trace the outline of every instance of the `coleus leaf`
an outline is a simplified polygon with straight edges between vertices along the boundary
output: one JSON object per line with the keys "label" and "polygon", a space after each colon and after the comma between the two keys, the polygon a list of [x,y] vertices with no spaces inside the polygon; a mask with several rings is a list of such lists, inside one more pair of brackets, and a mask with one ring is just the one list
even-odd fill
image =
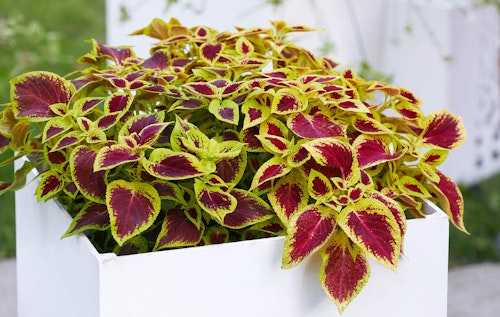
{"label": "coleus leaf", "polygon": [[317,163],[322,166],[326,166],[330,168],[334,167],[340,169],[341,176],[346,185],[350,185],[355,183],[359,179],[360,175],[358,167],[358,162],[355,154],[352,148],[349,144],[337,139],[329,138],[321,138],[312,140],[304,144],[303,147],[307,149]]}
{"label": "coleus leaf", "polygon": [[242,150],[239,155],[233,158],[223,159],[216,163],[216,175],[220,177],[226,184],[237,184],[242,178],[246,168],[247,164],[247,156],[246,151]]}
{"label": "coleus leaf", "polygon": [[269,152],[279,155],[283,155],[287,154],[292,150],[293,146],[293,142],[290,141],[283,137],[271,135],[255,135],[265,149]]}
{"label": "coleus leaf", "polygon": [[435,194],[438,197],[440,205],[443,210],[449,217],[452,223],[460,230],[467,233],[463,220],[464,204],[463,197],[460,190],[454,181],[439,171],[437,170],[435,171],[440,180],[437,181],[432,181],[432,187],[431,189]]}
{"label": "coleus leaf", "polygon": [[426,198],[431,197],[430,193],[428,191],[424,185],[421,182],[414,178],[410,176],[406,175],[404,175],[397,181],[396,185],[401,191],[404,194],[417,197]]}
{"label": "coleus leaf", "polygon": [[143,128],[138,134],[138,145],[140,146],[144,146],[151,145],[157,141],[160,137],[162,133],[165,129],[170,123],[171,122],[167,122],[165,123],[160,123],[152,124]]}
{"label": "coleus leaf", "polygon": [[122,127],[119,132],[119,136],[130,135],[133,133],[139,134],[143,129],[149,126],[157,124],[163,122],[165,114],[164,112],[159,112],[151,114],[142,114],[134,116],[128,119]]}
{"label": "coleus leaf", "polygon": [[56,143],[51,150],[52,151],[59,151],[68,147],[77,145],[78,144],[84,139],[84,135],[81,133],[77,131],[70,131],[59,138],[59,139]]}
{"label": "coleus leaf", "polygon": [[222,43],[214,43],[216,44],[209,43],[205,43],[200,46],[200,57],[209,63],[212,64],[218,59],[220,55],[224,48],[224,44]]}
{"label": "coleus leaf", "polygon": [[[368,195],[372,198],[376,199],[384,204],[392,213],[395,219],[398,224],[401,234],[402,240],[406,233],[407,224],[406,223],[406,217],[403,209],[400,204],[396,201],[378,192],[373,192]],[[403,250],[403,245],[401,247]]]}
{"label": "coleus leaf", "polygon": [[237,203],[235,209],[231,212],[225,215],[223,219],[225,227],[237,229],[243,228],[256,223],[262,222],[273,217],[274,213],[268,204],[264,200],[250,192],[239,189],[234,189],[229,193],[236,198]]}
{"label": "coleus leaf", "polygon": [[99,97],[86,97],[78,99],[74,102],[73,107],[73,111],[79,116],[83,116],[87,114],[93,109],[99,105],[104,99],[105,98]]}
{"label": "coleus leaf", "polygon": [[282,268],[290,268],[296,266],[304,259],[324,246],[333,235],[336,225],[336,216],[337,212],[327,207],[320,205],[308,205],[292,217],[289,222],[282,260]]}
{"label": "coleus leaf", "polygon": [[278,157],[273,157],[267,161],[262,164],[256,172],[253,178],[252,183],[250,188],[252,189],[256,188],[270,180],[286,175],[291,169],[286,162],[282,159]]}
{"label": "coleus leaf", "polygon": [[217,87],[209,83],[203,82],[197,82],[193,83],[188,83],[182,86],[185,88],[189,91],[196,95],[199,95],[207,97],[214,97],[218,94],[218,90]]}
{"label": "coleus leaf", "polygon": [[157,238],[154,250],[159,250],[167,248],[183,247],[197,245],[200,241],[204,231],[204,226],[202,222],[199,227],[186,217],[185,213],[179,205],[168,210],[162,225],[160,233]]}
{"label": "coleus leaf", "polygon": [[300,113],[293,114],[288,117],[287,126],[297,135],[303,138],[310,139],[327,137],[344,136],[346,135],[346,127],[337,123],[331,118],[320,112],[317,112],[311,115]]}
{"label": "coleus leaf", "polygon": [[337,104],[337,107],[347,111],[365,113],[370,113],[370,111],[366,105],[360,100],[356,99],[350,99],[348,100],[342,101]]}
{"label": "coleus leaf", "polygon": [[57,136],[59,136],[65,132],[72,128],[73,123],[71,119],[67,117],[56,117],[49,120],[48,121],[45,125],[42,136],[42,142],[46,143],[45,142]]}
{"label": "coleus leaf", "polygon": [[117,245],[113,250],[113,253],[117,254],[119,256],[127,255],[144,253],[148,251],[149,247],[149,245],[148,240],[144,237],[139,235],[132,238],[128,240],[121,246]]}
{"label": "coleus leaf", "polygon": [[160,212],[161,204],[161,200],[156,190],[151,184],[140,182],[130,182],[119,179],[108,184],[106,192],[106,203],[109,215],[111,227],[111,232],[116,242],[121,245],[129,239],[143,232],[151,226]]}
{"label": "coleus leaf", "polygon": [[106,179],[107,171],[95,171],[93,169],[97,155],[97,151],[89,147],[81,145],[73,150],[70,156],[70,165],[71,175],[76,186],[85,197],[92,201],[103,203],[106,201]]}
{"label": "coleus leaf", "polygon": [[235,210],[237,205],[237,199],[230,193],[228,193],[221,189],[220,187],[208,185],[204,183],[199,179],[195,179],[194,188],[196,199],[201,208],[209,214],[217,221],[222,224],[224,223],[224,217]]}
{"label": "coleus leaf", "polygon": [[431,166],[438,166],[442,164],[446,159],[448,155],[448,150],[431,149],[424,154],[421,160],[423,162]]}
{"label": "coleus leaf", "polygon": [[361,291],[366,284],[370,275],[370,267],[368,261],[362,251],[357,245],[352,243],[343,231],[338,230],[328,247],[321,251],[322,263],[319,276],[321,284],[324,290],[337,307],[341,314],[349,304]]}
{"label": "coleus leaf", "polygon": [[362,134],[357,137],[353,143],[353,146],[356,152],[358,163],[359,161],[359,167],[365,169],[382,163],[399,159],[405,153],[403,152],[392,153],[392,140],[389,136],[367,135]]}
{"label": "coleus leaf", "polygon": [[150,175],[166,180],[176,180],[192,178],[214,172],[216,166],[206,166],[195,156],[191,154],[182,152],[176,152],[166,148],[157,148],[152,151],[148,159],[144,157],[140,160],[144,168]]}
{"label": "coleus leaf", "polygon": [[429,121],[426,128],[425,128],[420,137],[423,144],[432,148],[448,149],[449,150],[456,148],[465,142],[465,129],[462,120],[448,111],[433,112],[429,117]]}
{"label": "coleus leaf", "polygon": [[271,113],[270,107],[260,104],[256,99],[250,98],[245,101],[242,106],[241,112],[245,115],[243,123],[243,130],[257,125],[263,122],[268,119]]}
{"label": "coleus leaf", "polygon": [[351,240],[355,243],[375,261],[384,265],[390,268],[395,269],[400,254],[402,238],[400,228],[394,216],[388,207],[382,202],[373,198],[365,198],[343,208],[339,216],[337,221],[339,225]]}
{"label": "coleus leaf", "polygon": [[352,121],[352,123],[355,129],[362,133],[371,134],[390,134],[394,132],[391,130],[378,120],[373,119],[367,116],[355,116]]}
{"label": "coleus leaf", "polygon": [[294,214],[307,205],[308,199],[307,181],[305,179],[300,173],[291,171],[291,173],[279,179],[271,191],[267,195],[273,209],[283,224],[287,225],[290,219]]}
{"label": "coleus leaf", "polygon": [[49,199],[53,197],[57,194],[64,188],[65,184],[61,176],[58,171],[50,169],[40,174],[41,178],[37,188],[36,193],[38,201],[43,201]]}
{"label": "coleus leaf", "polygon": [[88,202],[78,213],[73,219],[70,225],[65,233],[62,238],[71,236],[91,229],[100,231],[108,229],[110,227],[110,223],[108,211],[106,205],[93,202]]}
{"label": "coleus leaf", "polygon": [[293,113],[298,112],[302,112],[307,109],[308,103],[308,99],[300,92],[296,90],[289,88],[282,88],[276,92],[272,101],[271,108],[272,113],[281,115]]}
{"label": "coleus leaf", "polygon": [[98,61],[104,59],[108,59],[114,61],[118,65],[123,65],[126,60],[136,57],[131,47],[113,47],[105,45],[95,40],[92,40],[93,47],[93,51],[87,54],[80,58],[80,62],[91,64],[93,62]]}
{"label": "coleus leaf", "polygon": [[328,200],[333,193],[333,185],[331,181],[328,177],[321,173],[311,168],[308,179],[308,188],[309,196],[318,201],[322,202]]}
{"label": "coleus leaf", "polygon": [[229,231],[227,228],[217,225],[212,225],[206,229],[204,233],[203,240],[204,243],[208,245],[215,244],[227,243],[229,240]]}
{"label": "coleus leaf", "polygon": [[420,119],[424,117],[424,116],[419,106],[410,102],[406,101],[400,101],[402,102],[392,103],[392,108],[405,119],[414,120]]}
{"label": "coleus leaf", "polygon": [[25,118],[31,121],[45,121],[56,116],[49,106],[60,103],[67,104],[75,92],[74,86],[68,81],[62,77],[53,73],[40,71],[38,72],[29,72],[16,77],[10,81],[11,87],[12,105],[17,118]]}
{"label": "coleus leaf", "polygon": [[218,120],[230,123],[231,124],[237,125],[239,120],[239,108],[238,104],[233,101],[229,99],[226,99],[221,102],[215,98],[210,104],[208,108],[209,112],[213,114]]}
{"label": "coleus leaf", "polygon": [[121,112],[113,112],[115,113],[106,114],[102,116],[97,120],[95,125],[99,130],[103,131],[108,129],[114,126],[119,120],[121,116]]}
{"label": "coleus leaf", "polygon": [[123,113],[129,109],[133,102],[134,96],[129,92],[116,92],[106,98],[104,104],[104,109],[107,114],[116,113],[116,112]]}
{"label": "coleus leaf", "polygon": [[248,39],[244,37],[240,37],[236,42],[235,49],[236,47],[236,52],[242,55],[248,55],[254,52],[254,46]]}
{"label": "coleus leaf", "polygon": [[110,169],[117,166],[128,162],[132,162],[140,160],[142,156],[142,153],[138,153],[129,147],[125,145],[119,144],[113,144],[113,145],[102,147],[97,154],[94,165],[94,170],[97,171]]}
{"label": "coleus leaf", "polygon": [[172,182],[161,180],[154,180],[151,184],[154,186],[158,193],[160,197],[160,198],[165,199],[176,201],[180,203],[183,202],[183,192],[181,188],[176,184]]}
{"label": "coleus leaf", "polygon": [[302,165],[308,161],[310,159],[311,155],[302,145],[308,141],[305,139],[301,139],[295,144],[294,144],[292,149],[288,155],[287,156],[287,163],[288,163],[290,167],[298,167]]}

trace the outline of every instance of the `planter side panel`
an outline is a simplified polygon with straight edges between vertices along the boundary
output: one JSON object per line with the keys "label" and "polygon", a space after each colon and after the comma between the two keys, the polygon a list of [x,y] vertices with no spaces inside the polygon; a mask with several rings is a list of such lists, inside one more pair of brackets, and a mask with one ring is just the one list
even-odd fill
{"label": "planter side panel", "polygon": [[[272,316],[303,317],[340,316],[335,306],[327,297],[321,288],[318,278],[319,260],[315,257],[290,270],[281,270],[281,255],[284,239],[280,237],[245,242],[119,257],[103,261],[101,273],[101,316],[199,316],[216,314],[221,317],[244,316]],[[365,316],[368,311],[371,317],[403,316],[408,317],[446,317],[447,302],[448,219],[441,213],[434,213],[426,219],[409,221],[405,247],[405,257],[401,257],[398,271],[394,272],[377,264],[371,263],[371,277],[366,287],[344,312],[343,317]]]}
{"label": "planter side panel", "polygon": [[29,183],[24,189],[16,192],[16,220],[18,313],[18,317],[65,316],[84,317],[99,316],[98,309],[98,264],[93,253],[89,247],[89,241],[83,235],[60,240],[71,221],[70,216],[53,200],[43,203],[37,203],[34,194],[38,181]]}

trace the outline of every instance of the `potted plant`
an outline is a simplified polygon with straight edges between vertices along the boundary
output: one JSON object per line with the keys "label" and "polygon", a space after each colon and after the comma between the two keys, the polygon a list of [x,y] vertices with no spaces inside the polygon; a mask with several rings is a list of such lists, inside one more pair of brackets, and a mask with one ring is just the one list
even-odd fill
{"label": "potted plant", "polygon": [[[424,206],[436,201],[455,226],[463,232],[463,200],[457,185],[437,168],[445,159],[448,152],[464,142],[465,134],[461,120],[448,111],[438,111],[425,116],[419,108],[421,102],[408,90],[377,81],[365,81],[350,69],[338,70],[338,63],[329,57],[319,57],[285,39],[288,33],[312,31],[305,26],[290,26],[280,21],[272,22],[272,27],[236,28],[235,32],[220,32],[205,26],[186,27],[174,18],[167,22],[155,18],[148,26],[133,33],[148,35],[158,40],[147,59],[138,58],[131,47],[110,47],[92,40],[92,50],[78,60],[86,66],[65,77],[42,71],[25,73],[11,80],[11,102],[0,114],[1,149],[10,148],[16,151],[15,160],[25,156],[30,159],[17,169],[14,181],[0,183],[1,191],[21,188],[31,170],[38,168],[37,201],[57,201],[72,218],[63,237],[78,237],[77,248],[88,239],[99,253],[123,255],[175,249],[156,253],[171,256],[192,247],[284,235],[281,265],[289,269],[310,258],[322,258],[318,269],[322,288],[341,313],[367,283],[370,272],[369,261],[396,270],[399,258],[405,253],[404,241],[408,218],[425,218]],[[102,294],[93,288],[82,292],[99,296],[103,307]],[[49,224],[39,222],[38,226],[51,231]],[[133,280],[137,278],[126,273],[121,277]]]}

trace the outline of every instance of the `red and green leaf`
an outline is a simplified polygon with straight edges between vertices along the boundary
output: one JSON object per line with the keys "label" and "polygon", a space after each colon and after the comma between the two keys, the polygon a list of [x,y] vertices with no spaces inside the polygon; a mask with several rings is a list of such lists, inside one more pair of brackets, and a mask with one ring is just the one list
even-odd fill
{"label": "red and green leaf", "polygon": [[222,224],[224,223],[224,218],[227,214],[231,213],[236,210],[237,204],[237,199],[230,193],[228,193],[221,189],[220,187],[208,185],[204,183],[199,179],[195,179],[194,188],[197,201],[201,208],[213,217],[217,221]]}
{"label": "red and green leaf", "polygon": [[357,116],[352,120],[354,128],[358,131],[362,133],[371,134],[390,134],[394,132],[391,130],[378,120],[371,118],[367,116]]}
{"label": "red and green leaf", "polygon": [[465,129],[462,120],[448,111],[433,112],[429,117],[429,121],[427,126],[422,133],[420,137],[423,144],[431,148],[446,149],[450,150],[459,146],[465,142]]}
{"label": "red and green leaf", "polygon": [[431,149],[424,154],[421,161],[431,166],[438,166],[442,164],[446,159],[448,155],[448,150]]}
{"label": "red and green leaf", "polygon": [[94,171],[94,166],[98,152],[87,146],[79,146],[71,152],[70,161],[70,165],[71,175],[75,184],[84,196],[90,200],[100,203],[104,203],[106,200],[106,179],[107,171]]}
{"label": "red and green leaf", "polygon": [[34,121],[45,121],[56,116],[49,106],[60,103],[67,104],[71,98],[75,91],[74,86],[68,81],[62,77],[56,74],[48,72],[40,72],[29,72],[18,76],[10,81],[11,87],[12,105],[17,118],[25,118]]}
{"label": "red and green leaf", "polygon": [[243,130],[257,125],[263,122],[269,118],[271,111],[269,107],[260,103],[255,99],[247,99],[242,106],[241,112],[245,115],[243,123]]}
{"label": "red and green leaf", "polygon": [[273,179],[286,175],[291,169],[284,160],[278,157],[273,157],[267,161],[262,164],[256,172],[254,176],[252,181],[251,188],[252,189],[256,188],[265,183]]}
{"label": "red and green leaf", "polygon": [[333,185],[330,179],[323,174],[313,169],[309,172],[308,183],[308,188],[309,196],[318,201],[324,202],[329,199],[333,193]]}
{"label": "red and green leaf", "polygon": [[397,187],[401,190],[402,194],[404,194],[417,197],[426,198],[431,197],[430,193],[428,191],[424,185],[421,182],[414,178],[410,176],[405,175],[400,178],[396,183]]}
{"label": "red and green leaf", "polygon": [[293,114],[288,117],[287,124],[291,131],[302,138],[311,139],[329,137],[346,136],[346,127],[336,122],[331,118],[321,112],[317,112],[311,115],[300,113]]}
{"label": "red and green leaf", "polygon": [[123,245],[124,242],[148,229],[153,223],[160,212],[161,204],[161,200],[156,190],[151,184],[140,182],[130,182],[119,179],[108,184],[106,192],[106,203],[109,215],[111,227],[111,232],[115,240],[119,245]]}
{"label": "red and green leaf", "polygon": [[106,230],[110,227],[110,223],[108,211],[106,205],[93,202],[87,203],[73,219],[72,222],[65,233],[62,237],[67,237],[83,232],[87,230],[97,230],[101,231]]}
{"label": "red and green leaf", "polygon": [[308,200],[307,182],[303,176],[297,172],[293,172],[283,177],[282,177],[268,194],[268,198],[275,212],[281,221],[286,225],[288,224],[290,218],[307,204]]}
{"label": "red and green leaf", "polygon": [[365,169],[386,162],[396,160],[402,157],[405,152],[400,152],[392,153],[391,148],[391,138],[386,136],[367,135],[363,135],[358,136],[354,142],[353,145],[357,155],[357,159],[359,163],[359,167]]}
{"label": "red and green leaf", "polygon": [[203,222],[198,226],[186,217],[185,213],[179,205],[170,209],[167,212],[161,228],[160,234],[158,235],[154,250],[159,250],[167,248],[171,248],[193,246],[200,242],[204,231],[204,227]]}
{"label": "red and green leaf", "polygon": [[282,268],[290,268],[295,266],[325,245],[334,234],[336,225],[336,216],[337,212],[327,207],[320,205],[309,205],[294,215],[290,220],[285,241],[282,262]]}
{"label": "red and green leaf", "polygon": [[65,184],[59,172],[55,170],[49,170],[41,173],[41,178],[37,188],[36,193],[38,201],[44,201],[50,199],[56,195],[64,188]]}
{"label": "red and green leaf", "polygon": [[211,226],[205,230],[203,238],[203,242],[208,245],[215,244],[227,243],[229,240],[229,230],[226,228],[221,226],[215,225]]}
{"label": "red and green leaf", "polygon": [[110,169],[117,166],[125,163],[130,162],[138,161],[142,157],[141,153],[138,153],[129,147],[124,145],[118,144],[112,144],[114,145],[102,147],[97,154],[94,165],[94,170],[97,171]]}
{"label": "red and green leaf", "polygon": [[370,267],[368,261],[362,251],[357,245],[352,243],[346,235],[341,231],[337,231],[337,233],[333,238],[329,246],[321,252],[322,264],[319,275],[321,284],[324,290],[331,299],[337,306],[339,312],[342,313],[349,304],[361,291],[368,281],[370,274]]}
{"label": "red and green leaf", "polygon": [[337,105],[340,109],[352,112],[369,113],[370,113],[369,109],[368,108],[363,101],[356,99],[349,99],[351,100],[346,100],[338,103]]}
{"label": "red and green leaf", "polygon": [[129,109],[132,104],[134,96],[130,93],[122,92],[116,92],[111,95],[105,99],[104,105],[104,109],[107,114],[116,113],[116,112],[123,113]]}
{"label": "red and green leaf", "polygon": [[232,124],[237,125],[239,120],[239,108],[238,104],[233,101],[229,99],[226,99],[221,102],[218,100],[214,99],[210,104],[208,108],[209,112],[213,114],[218,120]]}
{"label": "red and green leaf", "polygon": [[352,241],[355,243],[375,261],[393,269],[395,268],[400,254],[402,238],[399,225],[391,211],[383,202],[373,198],[365,198],[343,208],[338,218],[338,224]]}
{"label": "red and green leaf", "polygon": [[209,43],[205,43],[200,46],[200,57],[207,61],[208,63],[213,64],[220,56],[225,46],[221,43],[214,43],[216,44]]}
{"label": "red and green leaf", "polygon": [[298,112],[302,112],[307,109],[308,103],[308,99],[300,92],[296,90],[289,88],[284,88],[277,91],[272,101],[271,106],[271,113],[283,115]]}
{"label": "red and green leaf", "polygon": [[464,202],[463,197],[459,188],[453,180],[440,172],[441,171],[436,170],[437,175],[439,176],[439,180],[432,183],[432,187],[431,189],[438,198],[440,205],[443,210],[448,216],[453,224],[460,230],[467,233],[467,231],[464,225],[463,217],[464,211]]}
{"label": "red and green leaf", "polygon": [[151,152],[149,159],[142,157],[141,162],[144,168],[150,175],[166,180],[176,180],[192,178],[213,172],[213,169],[204,165],[197,157],[189,153],[177,152],[164,148],[157,148]]}
{"label": "red and green leaf", "polygon": [[128,119],[120,130],[119,132],[119,136],[130,135],[133,133],[139,134],[142,130],[150,126],[158,124],[163,122],[164,118],[164,112],[158,112],[151,114],[144,114],[133,116],[129,119]]}
{"label": "red and green leaf", "polygon": [[223,219],[225,227],[236,229],[240,229],[264,221],[273,217],[274,213],[267,203],[259,197],[250,192],[239,189],[234,189],[229,193],[236,198],[237,203],[235,209],[231,212],[225,215]]}
{"label": "red and green leaf", "polygon": [[315,139],[306,143],[303,145],[311,154],[314,159],[319,165],[328,167],[329,168],[337,168],[340,170],[341,176],[345,183],[349,185],[354,183],[359,179],[360,175],[358,167],[358,162],[355,153],[350,145],[337,139],[329,138],[322,138],[320,139]]}
{"label": "red and green leaf", "polygon": [[43,132],[42,138],[42,142],[45,142],[55,137],[59,136],[67,131],[72,128],[72,126],[73,122],[69,118],[65,117],[56,117],[51,119],[50,119],[45,126]]}

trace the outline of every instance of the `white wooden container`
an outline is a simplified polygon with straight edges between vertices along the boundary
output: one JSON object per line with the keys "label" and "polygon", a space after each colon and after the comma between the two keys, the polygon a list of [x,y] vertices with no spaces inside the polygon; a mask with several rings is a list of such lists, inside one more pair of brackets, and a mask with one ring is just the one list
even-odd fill
{"label": "white wooden container", "polygon": [[[60,238],[71,222],[70,216],[53,200],[43,203],[37,203],[34,195],[36,180],[16,193],[18,317],[128,317],[146,316],[150,317],[213,316],[221,317],[268,316],[306,317],[339,316],[336,306],[324,294],[318,279],[319,260],[316,256],[290,270],[281,270],[281,254],[284,241],[282,237],[124,256],[98,253],[87,238],[82,234],[64,239]],[[381,317],[446,317],[447,310],[448,219],[434,204],[426,204],[425,209],[429,214],[428,218],[408,221],[408,230],[405,240],[405,256],[400,259],[397,272],[371,262],[371,277],[362,292],[343,313],[344,317],[362,316]]]}

